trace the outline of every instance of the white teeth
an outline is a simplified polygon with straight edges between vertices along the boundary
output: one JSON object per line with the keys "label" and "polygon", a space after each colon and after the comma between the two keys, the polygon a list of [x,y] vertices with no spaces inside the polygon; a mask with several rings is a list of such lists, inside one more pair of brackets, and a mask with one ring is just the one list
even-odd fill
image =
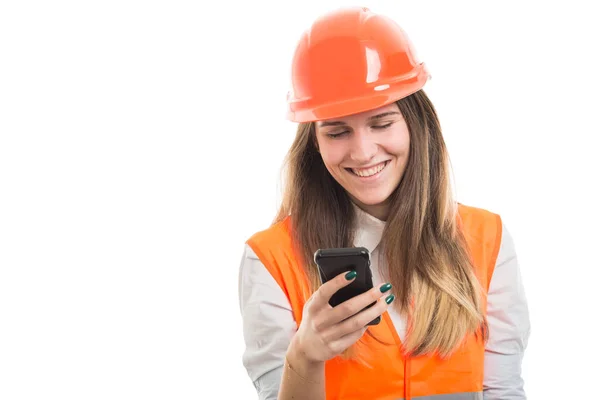
{"label": "white teeth", "polygon": [[357,175],[363,177],[368,177],[376,174],[380,172],[386,165],[386,163],[385,162],[376,166],[366,169],[352,169],[352,172]]}

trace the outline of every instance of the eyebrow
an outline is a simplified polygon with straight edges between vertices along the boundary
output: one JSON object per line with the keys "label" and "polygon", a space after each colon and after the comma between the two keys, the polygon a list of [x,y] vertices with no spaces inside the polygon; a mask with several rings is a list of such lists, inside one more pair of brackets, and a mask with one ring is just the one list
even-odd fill
{"label": "eyebrow", "polygon": [[[399,115],[400,113],[396,111],[388,111],[390,112],[386,112],[372,116],[368,118],[368,121],[371,121],[383,118],[387,116],[394,115]],[[341,121],[322,121],[324,122],[320,122],[318,126],[320,127],[345,125],[345,122]]]}

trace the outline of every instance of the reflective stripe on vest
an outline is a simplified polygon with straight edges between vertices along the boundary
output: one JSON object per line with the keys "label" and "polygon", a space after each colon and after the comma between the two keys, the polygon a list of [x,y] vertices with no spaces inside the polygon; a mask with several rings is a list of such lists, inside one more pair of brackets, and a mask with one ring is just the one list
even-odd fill
{"label": "reflective stripe on vest", "polygon": [[[483,381],[484,343],[473,335],[466,337],[462,347],[444,361],[434,354],[408,358],[404,356],[401,341],[387,311],[379,325],[369,327],[371,335],[363,335],[356,345],[360,360],[347,360],[337,357],[327,361],[325,367],[327,400],[342,399],[346,400],[379,399],[465,400],[482,399]],[[247,242],[280,286],[290,302],[295,320],[299,326],[302,319],[303,306],[311,294],[308,280],[302,266],[298,264],[292,244],[290,217],[263,231],[254,234]],[[502,224],[499,216],[485,210],[459,205],[458,212],[459,225],[464,233],[475,268],[475,274],[487,294],[500,245]],[[486,310],[487,299],[483,296],[483,309]]]}
{"label": "reflective stripe on vest", "polygon": [[[483,400],[483,392],[471,392],[469,393],[463,393],[447,394],[428,396],[422,396],[412,397],[413,400]],[[398,400],[404,400],[403,398]]]}

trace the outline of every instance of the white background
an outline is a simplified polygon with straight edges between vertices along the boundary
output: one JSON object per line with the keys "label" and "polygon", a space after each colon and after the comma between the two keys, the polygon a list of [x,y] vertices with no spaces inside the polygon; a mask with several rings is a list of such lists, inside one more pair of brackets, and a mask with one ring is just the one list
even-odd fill
{"label": "white background", "polygon": [[597,12],[592,11],[593,2],[367,1],[360,3],[337,1],[263,2],[122,1],[4,1],[0,6],[0,399],[251,399],[257,396],[241,362],[243,343],[237,295],[238,269],[244,242],[255,231],[266,228],[277,210],[280,166],[296,126],[284,119],[291,56],[298,37],[317,15],[343,5],[364,5],[393,17],[407,32],[434,77],[424,87],[438,109],[451,156],[459,201],[500,213],[514,236],[530,305],[532,333],[523,368],[529,399],[591,398],[596,395],[598,350],[596,340],[598,256],[598,109],[599,77]]}

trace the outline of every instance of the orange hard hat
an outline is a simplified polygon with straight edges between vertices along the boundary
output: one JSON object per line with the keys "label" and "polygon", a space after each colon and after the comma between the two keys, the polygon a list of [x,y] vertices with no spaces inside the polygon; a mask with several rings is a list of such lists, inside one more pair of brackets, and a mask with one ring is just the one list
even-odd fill
{"label": "orange hard hat", "polygon": [[423,63],[418,61],[411,42],[403,30],[390,18],[374,13],[364,8],[342,8],[319,17],[301,37],[295,51],[292,64],[292,88],[288,95],[288,119],[297,122],[304,122],[335,118],[384,106],[409,95],[421,89],[430,76]]}

